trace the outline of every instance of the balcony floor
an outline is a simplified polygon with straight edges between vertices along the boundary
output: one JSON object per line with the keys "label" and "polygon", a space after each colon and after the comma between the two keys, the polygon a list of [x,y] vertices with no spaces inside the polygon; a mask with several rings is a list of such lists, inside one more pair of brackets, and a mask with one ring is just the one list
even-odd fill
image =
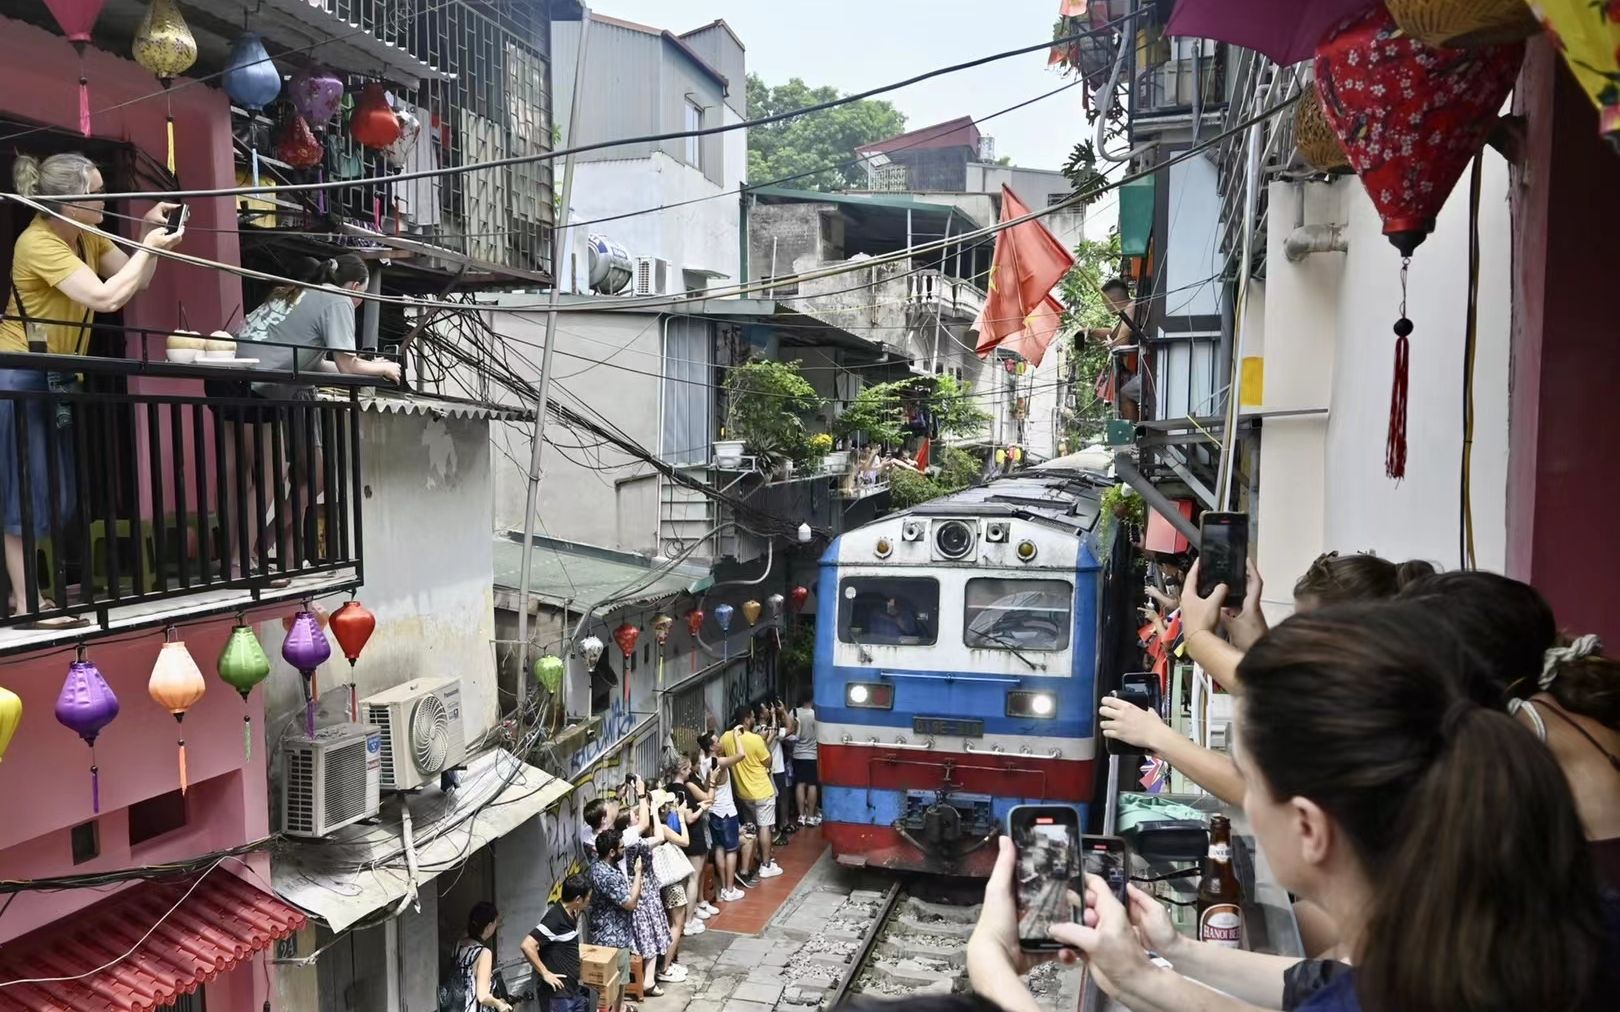
{"label": "balcony floor", "polygon": [[189,595],[115,606],[107,611],[105,625],[88,616],[86,624],[68,627],[46,627],[14,626],[0,627],[0,655],[13,654],[128,630],[177,624],[210,615],[225,615],[283,601],[297,601],[343,590],[358,583],[358,571],[350,566],[333,571],[291,576],[286,587],[254,589],[245,585],[198,591]]}

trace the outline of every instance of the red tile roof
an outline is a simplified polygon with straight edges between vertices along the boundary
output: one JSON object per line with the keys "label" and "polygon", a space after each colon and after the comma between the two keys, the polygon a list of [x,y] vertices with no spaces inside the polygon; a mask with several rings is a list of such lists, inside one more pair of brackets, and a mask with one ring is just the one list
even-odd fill
{"label": "red tile roof", "polygon": [[[216,869],[202,877],[137,884],[102,902],[5,944],[0,950],[0,985],[12,980],[71,977],[73,981],[0,986],[0,1010],[11,1012],[141,1012],[172,1003],[305,926],[306,915],[231,873]],[[79,977],[109,962],[113,966]]]}
{"label": "red tile roof", "polygon": [[965,146],[978,150],[980,134],[972,117],[964,116],[941,123],[917,129],[863,146],[857,150],[860,154],[885,153],[898,149],[911,150],[922,150]]}

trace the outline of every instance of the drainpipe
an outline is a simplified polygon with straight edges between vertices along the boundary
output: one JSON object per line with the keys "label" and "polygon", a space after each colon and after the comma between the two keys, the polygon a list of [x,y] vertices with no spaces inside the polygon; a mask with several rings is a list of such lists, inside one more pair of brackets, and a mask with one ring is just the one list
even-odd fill
{"label": "drainpipe", "polygon": [[1348,245],[1343,226],[1331,223],[1306,225],[1296,228],[1284,241],[1285,256],[1289,262],[1299,263],[1312,254],[1330,252],[1347,252]]}

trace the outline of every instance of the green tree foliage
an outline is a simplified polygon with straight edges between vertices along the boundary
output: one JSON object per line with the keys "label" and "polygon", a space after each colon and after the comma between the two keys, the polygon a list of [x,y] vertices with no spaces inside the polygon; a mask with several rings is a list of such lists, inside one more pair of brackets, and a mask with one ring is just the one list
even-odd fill
{"label": "green tree foliage", "polygon": [[989,413],[980,408],[971,392],[950,375],[940,374],[935,376],[935,389],[929,405],[937,420],[942,433],[963,437],[975,435],[986,428],[992,419]]}
{"label": "green tree foliage", "polygon": [[784,363],[766,360],[753,360],[732,370],[724,382],[727,399],[726,429],[730,438],[743,440],[753,452],[775,460],[788,459],[803,463],[811,457],[807,422],[822,408],[822,402],[809,382],[800,374],[796,363]]}
{"label": "green tree foliage", "polygon": [[905,510],[940,497],[947,491],[930,477],[913,469],[905,467],[896,467],[888,471],[888,479],[890,484],[892,509]]}
{"label": "green tree foliage", "polygon": [[[862,101],[748,130],[748,180],[758,184],[850,160],[857,148],[904,132],[905,118],[890,102],[875,99]],[[797,77],[774,87],[752,73],[747,82],[748,116],[756,119],[840,98],[838,90],[829,86],[813,88]],[[819,171],[788,184],[800,189],[824,191],[865,186],[865,169],[857,164]]]}
{"label": "green tree foliage", "polygon": [[[905,419],[904,402],[908,397],[915,399],[919,389],[928,380],[914,379],[873,385],[863,388],[835,422],[835,432],[842,437],[862,432],[870,443],[893,445],[903,442],[908,434],[901,428]],[[979,407],[969,391],[952,376],[942,374],[932,377],[932,389],[922,392],[923,406],[933,414],[943,435],[970,436],[984,429],[990,422],[990,415]]]}
{"label": "green tree foliage", "polygon": [[1100,342],[1087,340],[1086,333],[1090,328],[1111,326],[1116,320],[1107,308],[1101,292],[1102,284],[1117,274],[1122,257],[1119,236],[1116,230],[1105,240],[1083,239],[1075,248],[1075,264],[1059,283],[1060,296],[1066,307],[1062,327],[1064,333],[1073,334],[1077,354],[1071,359],[1072,375],[1069,386],[1075,401],[1065,409],[1065,430],[1070,449],[1076,450],[1099,437],[1109,414],[1109,407],[1094,397],[1093,382],[1110,363],[1107,348]]}
{"label": "green tree foliage", "polygon": [[940,469],[935,481],[946,491],[956,491],[977,484],[984,472],[983,463],[971,453],[956,447],[951,447],[944,450],[938,461]]}

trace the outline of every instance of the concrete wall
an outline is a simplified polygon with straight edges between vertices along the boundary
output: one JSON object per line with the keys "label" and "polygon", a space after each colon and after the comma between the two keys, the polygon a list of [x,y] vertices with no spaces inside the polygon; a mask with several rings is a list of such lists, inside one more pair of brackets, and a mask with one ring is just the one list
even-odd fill
{"label": "concrete wall", "polygon": [[[842,224],[835,207],[828,204],[790,203],[756,205],[750,211],[749,234],[749,269],[752,279],[792,276],[844,257],[838,226]],[[829,235],[822,221],[827,218],[832,219]],[[847,282],[837,287],[850,287]]]}
{"label": "concrete wall", "polygon": [[[1321,550],[1374,551],[1390,559],[1424,558],[1448,568],[1458,566],[1458,502],[1468,210],[1466,178],[1445,206],[1437,227],[1412,260],[1407,310],[1416,327],[1411,343],[1407,477],[1397,484],[1383,475],[1394,338],[1390,330],[1399,308],[1399,255],[1381,234],[1381,222],[1358,181],[1350,177],[1333,184],[1305,184],[1306,223],[1346,223],[1350,252],[1315,254],[1298,264],[1288,263],[1281,245],[1291,230],[1302,188],[1272,184],[1267,278],[1263,301],[1265,380],[1262,408],[1267,412],[1327,409],[1328,415],[1267,419],[1263,436],[1257,558],[1268,579],[1268,605],[1286,610],[1291,583]],[[1511,246],[1505,163],[1488,150],[1481,210],[1481,269],[1473,461],[1473,509],[1480,566],[1499,571],[1505,563]]]}
{"label": "concrete wall", "polygon": [[[626,479],[652,472],[650,467],[584,432],[571,432],[552,420],[548,424],[539,507],[542,531],[549,536],[629,551],[647,552],[654,548],[658,521],[656,496],[630,482],[621,501],[620,487]],[[662,316],[652,314],[567,313],[560,320],[553,379],[643,446],[657,452],[661,422]],[[494,459],[494,530],[522,530],[532,423],[497,423],[491,426]],[[525,378],[537,382],[545,325],[538,315],[496,314],[495,329],[518,343],[512,347],[531,357],[511,360],[512,367]]]}
{"label": "concrete wall", "polygon": [[[590,161],[577,165],[571,212],[574,220],[586,222],[650,208],[669,207],[665,212],[636,215],[582,227],[589,233],[601,233],[621,243],[632,256],[654,256],[666,259],[672,265],[671,290],[682,291],[680,270],[714,271],[726,279],[713,284],[733,284],[739,275],[739,198],[725,191],[734,190],[741,181],[741,168],[728,164],[724,186],[661,151],[643,158]],[[585,287],[587,262],[578,251],[565,279]],[[744,132],[724,136],[734,148]],[[735,159],[738,153],[730,150],[725,153]]]}
{"label": "concrete wall", "polygon": [[[1201,156],[1170,166],[1162,219],[1167,221],[1170,240],[1163,268],[1162,283],[1154,287],[1165,296],[1157,309],[1162,317],[1219,315],[1221,285],[1210,278],[1219,273],[1221,255],[1218,249],[1219,216],[1221,208],[1219,174],[1213,162]],[[1284,229],[1274,215],[1270,218],[1274,232]]]}
{"label": "concrete wall", "polygon": [[707,63],[719,71],[728,80],[728,89],[725,99],[725,105],[740,118],[746,117],[747,87],[746,48],[722,23],[717,22],[685,34],[680,37]]}

